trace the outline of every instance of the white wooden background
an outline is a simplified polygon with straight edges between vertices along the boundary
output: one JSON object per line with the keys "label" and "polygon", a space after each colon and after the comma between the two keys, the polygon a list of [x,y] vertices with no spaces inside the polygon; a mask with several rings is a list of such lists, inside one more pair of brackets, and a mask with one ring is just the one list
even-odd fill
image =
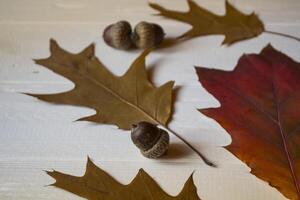
{"label": "white wooden background", "polygon": [[[94,124],[86,122],[72,122],[76,119],[94,113],[91,109],[59,105],[52,105],[22,94],[20,92],[51,93],[69,90],[74,86],[71,82],[34,63],[31,58],[44,58],[49,56],[49,38],[55,38],[62,47],[76,53],[94,41],[96,45],[96,54],[109,69],[116,74],[121,75],[138,55],[139,51],[131,52],[117,51],[105,45],[101,37],[104,26],[122,19],[130,21],[133,25],[142,20],[160,23],[165,29],[168,36],[178,36],[190,26],[151,15],[156,12],[147,6],[147,1],[135,0],[84,0],[0,0],[0,200],[20,199],[25,200],[44,199],[42,200],[81,199],[76,196],[56,188],[45,186],[54,182],[52,178],[46,175],[43,170],[56,169],[69,174],[80,175],[84,173],[87,154],[91,157],[97,165],[106,170],[122,183],[128,183],[136,174],[139,168],[143,168],[169,193],[173,195],[177,194],[190,174],[195,171],[194,177],[200,197],[205,200],[276,200],[285,199],[281,194],[264,182],[249,173],[249,168],[222,147],[231,143],[229,135],[215,122],[199,113],[196,108],[219,106],[218,102],[199,85],[193,66],[198,65],[229,70],[233,68],[243,53],[257,53],[269,43],[298,61],[300,60],[300,43],[281,37],[263,34],[257,38],[238,43],[228,48],[220,46],[224,36],[213,36],[198,38],[181,44],[175,47],[155,52],[148,57],[147,64],[153,76],[153,82],[158,85],[174,79],[179,90],[176,103],[174,116],[170,126],[181,134],[209,158],[218,165],[217,169],[208,167],[189,149],[176,138],[171,137],[172,145],[168,156],[158,160],[150,160],[143,157],[131,142],[128,132],[119,130],[114,126]],[[265,23],[267,29],[286,33],[300,37],[300,2],[296,0],[230,0],[240,10],[248,13],[255,10]],[[203,6],[219,14],[224,13],[224,0],[196,0]],[[162,0],[157,2],[169,8],[186,11],[186,2],[182,0]]]}

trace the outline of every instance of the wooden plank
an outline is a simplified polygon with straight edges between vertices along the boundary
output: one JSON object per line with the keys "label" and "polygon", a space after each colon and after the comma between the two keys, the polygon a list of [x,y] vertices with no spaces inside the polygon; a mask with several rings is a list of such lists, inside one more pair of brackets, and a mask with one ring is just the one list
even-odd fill
{"label": "wooden plank", "polygon": [[[170,126],[203,152],[206,156],[219,165],[217,169],[209,168],[191,151],[176,138],[171,136],[172,145],[167,157],[155,161],[144,158],[130,141],[129,132],[119,130],[114,126],[93,124],[86,122],[72,122],[81,117],[94,113],[92,109],[49,104],[21,94],[20,92],[52,93],[71,89],[74,84],[33,63],[32,58],[41,58],[49,56],[49,38],[55,38],[67,50],[77,52],[93,42],[96,44],[96,54],[113,73],[121,75],[138,55],[140,51],[128,52],[115,50],[105,45],[101,38],[102,31],[106,25],[121,19],[127,19],[134,24],[141,20],[157,22],[164,26],[168,36],[176,36],[185,31],[189,26],[151,15],[154,11],[147,6],[147,1],[131,0],[124,1],[116,0],[104,1],[54,0],[29,0],[17,1],[0,0],[0,150],[0,200],[22,199],[26,200],[37,199],[47,200],[62,199],[81,199],[69,193],[53,188],[44,186],[53,183],[52,179],[42,171],[54,168],[70,174],[83,175],[87,155],[91,156],[95,162],[123,183],[127,183],[136,175],[138,168],[145,168],[166,191],[174,195],[179,192],[184,182],[191,172],[195,171],[195,182],[202,198],[206,200],[222,199],[227,200],[263,200],[267,199],[278,200],[284,198],[278,191],[248,173],[250,169],[220,146],[230,144],[230,137],[216,122],[200,114],[195,108],[215,106],[220,105],[211,95],[204,90],[198,82],[192,66],[196,65],[231,70],[243,53],[257,53],[270,42],[274,47],[283,51],[296,60],[300,62],[300,45],[295,41],[280,37],[264,34],[257,38],[239,43],[228,48],[220,45],[223,39],[222,35],[198,38],[168,49],[155,52],[146,59],[155,84],[159,85],[171,79],[176,81],[176,86],[180,88],[175,106],[175,112]],[[231,2],[243,11],[248,12],[255,10],[265,22],[268,29],[293,35],[300,36],[300,4],[298,0],[267,0],[263,1],[253,0],[232,0]],[[224,0],[196,0],[202,5],[220,14],[224,13]],[[186,1],[178,0],[155,1],[173,9],[186,9]]]}

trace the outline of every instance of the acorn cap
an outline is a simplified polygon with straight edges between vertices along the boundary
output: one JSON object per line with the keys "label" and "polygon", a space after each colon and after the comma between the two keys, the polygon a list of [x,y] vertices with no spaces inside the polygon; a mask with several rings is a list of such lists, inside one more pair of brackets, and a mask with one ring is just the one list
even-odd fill
{"label": "acorn cap", "polygon": [[169,134],[165,131],[161,129],[160,128],[161,135],[159,139],[152,148],[148,149],[149,150],[143,151],[141,150],[142,155],[143,155],[148,158],[158,158],[165,154],[166,154],[167,151],[169,146]]}
{"label": "acorn cap", "polygon": [[119,49],[123,49],[123,50],[131,48],[132,45],[131,36],[132,31],[131,26],[128,21],[120,21],[118,22],[110,25],[106,27],[103,33],[103,38],[106,43],[107,44],[112,47]]}
{"label": "acorn cap", "polygon": [[163,30],[162,27],[156,24],[142,21],[135,26],[134,31],[132,35],[132,40],[136,47],[143,49],[148,48],[159,45],[163,40],[165,35]]}

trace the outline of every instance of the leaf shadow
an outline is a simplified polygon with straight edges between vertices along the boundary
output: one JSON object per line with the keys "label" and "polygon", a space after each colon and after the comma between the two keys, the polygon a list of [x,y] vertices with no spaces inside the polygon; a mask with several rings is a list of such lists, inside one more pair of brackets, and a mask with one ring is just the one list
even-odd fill
{"label": "leaf shadow", "polygon": [[168,121],[167,123],[169,123],[172,119],[173,116],[175,112],[175,102],[177,101],[179,92],[182,87],[183,86],[175,86],[173,90],[172,97],[172,107],[170,116],[171,116]]}
{"label": "leaf shadow", "polygon": [[182,43],[190,39],[191,38],[184,37],[180,38],[182,37],[171,38],[171,37],[169,38],[165,38],[163,41],[156,49],[159,50],[173,47]]}
{"label": "leaf shadow", "polygon": [[[167,125],[171,120],[172,122],[172,117],[175,111],[175,104],[178,98],[178,96],[179,92],[182,87],[182,86],[175,85],[173,88],[172,97],[172,107],[170,115],[170,117],[167,122]],[[156,61],[150,65],[148,65],[147,71],[148,77],[147,77],[149,81],[154,82],[153,79],[154,76],[155,78],[155,71],[157,67],[158,69],[159,63],[163,60],[161,57],[160,59],[156,59]]]}
{"label": "leaf shadow", "polygon": [[162,43],[155,47],[154,47],[152,51],[155,52],[160,52],[173,53],[181,50],[180,47],[180,45],[186,41],[187,41],[193,38],[183,37],[184,38],[178,37],[168,37],[164,39]]}

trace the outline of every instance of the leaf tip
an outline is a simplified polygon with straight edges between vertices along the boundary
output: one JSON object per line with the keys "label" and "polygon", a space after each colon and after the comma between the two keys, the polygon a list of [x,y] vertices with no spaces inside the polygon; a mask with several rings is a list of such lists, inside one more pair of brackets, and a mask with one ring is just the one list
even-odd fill
{"label": "leaf tip", "polygon": [[43,170],[45,173],[56,180],[56,179],[55,175],[57,174],[57,170],[56,172],[53,168],[52,170]]}
{"label": "leaf tip", "polygon": [[33,60],[35,64],[45,66],[45,64],[47,61],[47,59],[31,59]]}
{"label": "leaf tip", "polygon": [[33,58],[32,60],[35,64],[39,64],[38,63],[40,59],[37,59]]}
{"label": "leaf tip", "polygon": [[83,50],[80,54],[85,56],[86,57],[91,59],[92,58],[95,56],[95,43],[91,43],[90,45]]}
{"label": "leaf tip", "polygon": [[268,43],[264,49],[270,49],[274,50],[275,49],[272,45],[271,43]]}
{"label": "leaf tip", "polygon": [[58,49],[59,49],[59,45],[58,45],[57,41],[52,38],[50,38],[50,52],[53,53]]}
{"label": "leaf tip", "polygon": [[89,155],[87,157],[87,163],[93,163],[93,161]]}
{"label": "leaf tip", "polygon": [[191,181],[192,183],[193,185],[194,183],[194,178],[195,170],[193,170],[187,181]]}
{"label": "leaf tip", "polygon": [[156,5],[158,5],[154,3],[147,1],[149,2],[147,2],[150,7],[152,7]]}
{"label": "leaf tip", "polygon": [[99,113],[97,113],[94,115],[84,117],[74,120],[74,122],[85,121],[93,122],[97,122],[97,116],[98,118],[97,114]]}
{"label": "leaf tip", "polygon": [[145,173],[144,169],[142,168],[140,168],[139,171],[139,173]]}
{"label": "leaf tip", "polygon": [[229,47],[230,46],[236,42],[237,42],[237,40],[229,37],[225,35],[225,37],[221,44],[221,46]]}
{"label": "leaf tip", "polygon": [[24,92],[18,92],[16,93],[21,94],[33,97],[35,98],[39,98],[37,94],[33,94]]}
{"label": "leaf tip", "polygon": [[195,6],[197,6],[197,4],[192,0],[187,0],[187,2],[190,7]]}
{"label": "leaf tip", "polygon": [[171,90],[172,90],[175,84],[175,82],[176,81],[172,80],[165,83],[165,84],[160,87],[165,87]]}
{"label": "leaf tip", "polygon": [[54,183],[50,184],[44,185],[42,186],[44,187],[54,186]]}
{"label": "leaf tip", "polygon": [[233,6],[234,5],[230,3],[229,0],[225,0],[225,6],[226,12],[230,11],[231,10],[238,10]]}
{"label": "leaf tip", "polygon": [[86,169],[85,175],[86,174],[87,174],[90,168],[91,169],[93,168],[96,169],[94,168],[98,169],[98,168],[95,164],[93,160],[94,159],[92,159],[88,156],[87,155]]}
{"label": "leaf tip", "polygon": [[53,170],[49,171],[51,170],[41,170],[44,172],[49,175],[49,174],[53,173]]}
{"label": "leaf tip", "polygon": [[138,172],[137,176],[151,176],[142,168],[140,168]]}
{"label": "leaf tip", "polygon": [[271,43],[269,43],[261,50],[260,54],[267,54],[271,52],[280,52],[272,46]]}
{"label": "leaf tip", "polygon": [[156,4],[157,3],[148,2],[148,4],[151,8],[159,11],[163,9],[160,5]]}
{"label": "leaf tip", "polygon": [[197,76],[198,74],[198,79],[200,79],[199,75],[202,71],[204,68],[205,70],[205,68],[198,66],[194,66],[194,70],[195,69]]}
{"label": "leaf tip", "polygon": [[175,84],[175,82],[176,81],[172,80],[170,82],[169,80],[170,87],[173,88]]}

